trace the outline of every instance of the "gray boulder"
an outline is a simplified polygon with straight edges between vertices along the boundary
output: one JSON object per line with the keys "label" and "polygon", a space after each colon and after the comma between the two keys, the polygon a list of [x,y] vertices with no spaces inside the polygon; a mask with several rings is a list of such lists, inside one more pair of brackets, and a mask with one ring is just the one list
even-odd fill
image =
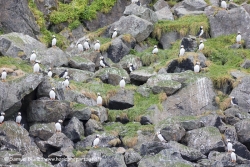
{"label": "gray boulder", "polygon": [[237,133],[235,127],[233,126],[226,126],[224,132],[225,141],[226,139],[230,139],[231,142],[238,141]]}
{"label": "gray boulder", "polygon": [[118,33],[123,34],[130,34],[135,38],[137,42],[140,42],[146,39],[150,34],[153,30],[153,25],[152,23],[138,17],[134,15],[130,15],[128,16],[124,16],[120,18],[120,20],[112,24],[109,30],[109,33],[110,35],[113,30],[113,29],[117,27],[121,29],[118,30]]}
{"label": "gray boulder", "polygon": [[210,126],[211,127],[205,127],[198,129],[193,130],[186,132],[186,134],[184,140],[188,147],[194,148],[198,150],[203,154],[207,154],[211,151],[224,151],[224,146],[225,146],[220,133],[218,129]]}
{"label": "gray boulder", "polygon": [[88,59],[78,56],[73,56],[75,57],[71,57],[69,61],[69,65],[70,67],[78,69],[83,70],[94,72],[95,70],[95,64]]}
{"label": "gray boulder", "polygon": [[135,69],[140,69],[138,68],[142,67],[142,63],[140,57],[130,54],[126,55],[120,60],[119,65],[124,69],[127,71],[129,71],[129,64],[132,63]]}
{"label": "gray boulder", "polygon": [[196,51],[196,50],[198,47],[197,42],[195,37],[190,36],[188,37],[184,37],[181,42],[181,45],[184,45],[185,51],[188,52],[192,52]]}
{"label": "gray boulder", "polygon": [[129,149],[128,151],[127,149],[124,155],[124,157],[126,165],[129,165],[130,164],[139,162],[142,157],[141,157],[139,153],[135,152],[133,149]]}
{"label": "gray boulder", "polygon": [[207,3],[203,0],[184,0],[183,4],[186,9],[190,11],[203,11],[207,5]]}
{"label": "gray boulder", "polygon": [[142,144],[140,148],[140,152],[141,156],[145,157],[143,156],[147,155],[157,154],[161,151],[165,149],[170,148],[170,146],[165,143],[159,142],[146,142]]}
{"label": "gray boulder", "polygon": [[29,105],[28,109],[27,110],[27,121],[30,122],[56,122],[60,119],[64,120],[64,119],[68,114],[70,111],[70,107],[69,102],[64,101],[52,100],[33,100]]}
{"label": "gray boulder", "polygon": [[250,142],[250,133],[247,129],[248,126],[249,128],[250,124],[250,119],[245,119],[240,121],[234,125],[236,130],[239,142],[244,143],[245,143],[245,144]]}
{"label": "gray boulder", "polygon": [[156,13],[150,9],[146,7],[140,6],[136,5],[138,4],[131,3],[128,7],[127,5],[126,8],[123,14],[126,16],[130,15],[134,15],[146,20],[153,23],[157,22],[158,20]]}
{"label": "gray boulder", "polygon": [[224,125],[224,123],[220,117],[216,114],[211,114],[203,116],[202,117],[201,115],[200,120],[204,126],[213,126],[218,128],[223,125]]}
{"label": "gray boulder", "polygon": [[149,97],[151,92],[152,92],[151,89],[144,84],[144,85],[139,86],[136,90],[136,92],[145,97]]}
{"label": "gray boulder", "polygon": [[162,0],[158,0],[153,6],[154,11],[157,11],[162,9],[163,8],[168,7],[169,9],[168,3],[166,1]]}
{"label": "gray boulder", "polygon": [[85,157],[85,161],[86,161],[88,165],[94,166],[98,166],[97,165],[102,159],[106,157],[115,155],[115,154],[114,150],[110,149],[111,148],[107,148],[99,147],[101,148],[93,149],[89,150]]}
{"label": "gray boulder", "polygon": [[234,150],[235,148],[235,154],[236,154],[241,157],[249,160],[250,158],[250,152],[247,147],[243,144],[239,142],[236,141],[232,143],[233,145]]}
{"label": "gray boulder", "polygon": [[68,118],[72,118],[75,117],[80,120],[82,121],[86,121],[90,119],[91,113],[91,109],[88,107],[84,105],[80,104],[77,104],[72,107],[72,112],[69,113]]}
{"label": "gray boulder", "polygon": [[71,141],[76,142],[81,140],[81,137],[85,136],[84,135],[84,130],[83,123],[76,118],[76,117],[72,117],[67,126],[65,127],[63,133],[64,131],[64,133]]}
{"label": "gray boulder", "polygon": [[171,11],[168,6],[165,7],[155,12],[157,16],[158,20],[174,20],[174,17]]}
{"label": "gray boulder", "polygon": [[108,111],[105,107],[99,106],[97,107],[90,107],[91,113],[97,116],[98,117],[98,121],[100,121],[102,123],[108,120]]}
{"label": "gray boulder", "polygon": [[20,162],[21,159],[22,161],[22,154],[18,152],[14,151],[1,150],[0,155],[0,165],[1,163],[4,167],[4,165],[13,164]]}
{"label": "gray boulder", "polygon": [[34,124],[30,127],[29,132],[30,136],[34,137],[38,137],[42,140],[48,140],[56,131],[55,127],[55,123],[36,123]]}
{"label": "gray boulder", "polygon": [[[1,13],[0,19],[1,31],[2,29],[4,33],[17,32],[26,34],[35,38],[38,38],[36,37],[40,32],[40,30],[31,11],[30,10],[28,5],[28,1],[16,0],[14,1],[1,1],[0,4],[0,8],[2,15]],[[9,10],[11,9],[16,9],[14,10]]]}
{"label": "gray boulder", "polygon": [[109,109],[126,109],[134,106],[134,91],[130,90],[121,90],[119,91],[113,96],[109,99]]}
{"label": "gray boulder", "polygon": [[250,66],[250,60],[248,59],[244,60],[244,61],[241,65],[242,68],[248,69]]}
{"label": "gray boulder", "polygon": [[103,167],[112,166],[127,167],[124,161],[124,159],[123,155],[119,154],[113,154],[115,155],[107,156],[103,157],[98,164],[98,166],[96,167]]}
{"label": "gray boulder", "polygon": [[162,136],[167,140],[165,141],[171,141],[169,140],[176,141],[180,141],[185,134],[185,129],[178,124],[170,124],[166,125],[162,125],[163,128],[162,128],[160,132],[161,132]]}
{"label": "gray boulder", "polygon": [[96,131],[103,131],[103,128],[101,123],[93,119],[89,119],[85,125],[85,132],[86,136],[94,134]]}
{"label": "gray boulder", "polygon": [[138,83],[136,82],[141,83],[146,83],[149,78],[157,74],[154,70],[154,69],[149,67],[147,68],[141,68],[131,72],[130,75],[131,82]]}
{"label": "gray boulder", "polygon": [[169,33],[164,33],[162,34],[160,39],[159,39],[161,46],[162,44],[163,49],[170,49],[172,45],[172,43],[176,41],[176,40],[180,38],[180,34],[177,32],[167,32]]}
{"label": "gray boulder", "polygon": [[181,17],[187,15],[201,15],[205,13],[204,11],[195,11],[197,10],[193,11],[190,11],[186,9],[182,4],[181,6],[179,6],[174,9],[174,13],[177,17]]}
{"label": "gray boulder", "polygon": [[225,123],[232,125],[233,125],[241,120],[248,118],[250,118],[250,114],[243,111],[238,110],[240,109],[234,108],[230,108],[224,111],[225,119]]}
{"label": "gray boulder", "polygon": [[2,111],[7,111],[5,116],[8,117],[15,113],[20,109],[22,104],[21,101],[24,97],[34,91],[37,87],[43,80],[43,75],[41,74],[29,74],[21,78],[14,80],[11,82],[0,82],[0,89],[2,90],[0,95],[0,99],[2,99],[0,102],[1,108],[2,106]]}

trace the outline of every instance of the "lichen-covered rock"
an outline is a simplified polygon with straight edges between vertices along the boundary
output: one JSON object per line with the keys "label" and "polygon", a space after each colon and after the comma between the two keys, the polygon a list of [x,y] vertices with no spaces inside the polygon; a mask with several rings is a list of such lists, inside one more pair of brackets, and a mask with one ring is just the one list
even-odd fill
{"label": "lichen-covered rock", "polygon": [[18,152],[14,151],[1,150],[0,155],[0,164],[3,165],[14,164],[18,162],[22,159],[22,154]]}
{"label": "lichen-covered rock", "polygon": [[250,114],[243,111],[241,111],[237,108],[230,108],[224,111],[225,119],[225,123],[232,125],[233,125],[241,120],[248,118],[250,118]]}
{"label": "lichen-covered rock", "polygon": [[126,165],[139,162],[142,157],[141,157],[139,153],[135,152],[133,149],[129,149],[128,151],[127,149],[124,155],[124,157]]}
{"label": "lichen-covered rock", "polygon": [[158,20],[156,13],[150,9],[146,7],[142,6],[138,6],[137,4],[133,3],[131,3],[128,7],[127,5],[123,14],[126,16],[130,15],[134,15],[146,20],[153,23],[157,22]]}
{"label": "lichen-covered rock", "polygon": [[118,32],[120,33],[118,34],[130,34],[135,38],[137,42],[140,42],[146,39],[150,34],[153,30],[153,24],[150,22],[146,20],[140,18],[134,15],[130,15],[128,16],[124,16],[120,18],[120,20],[112,24],[109,31],[109,33],[110,35],[114,28],[118,27],[120,28]]}
{"label": "lichen-covered rock", "polygon": [[176,141],[180,141],[185,134],[185,129],[178,124],[170,124],[166,125],[162,125],[163,128],[162,128],[160,132],[161,132],[162,136],[166,139],[164,140],[171,141],[169,140]]}
{"label": "lichen-covered rock", "polygon": [[86,160],[87,164],[90,164],[91,166],[96,165],[104,158],[106,157],[115,155],[115,153],[112,149],[108,148],[98,147],[100,148],[97,148],[89,150],[85,157],[85,162]]}
{"label": "lichen-covered rock", "polygon": [[91,113],[97,116],[98,117],[100,122],[102,123],[107,121],[108,119],[108,110],[104,107],[100,106],[98,107],[90,107]]}
{"label": "lichen-covered rock", "polygon": [[113,96],[109,99],[109,108],[112,109],[126,109],[134,106],[134,91],[130,90],[121,90],[119,91]]}
{"label": "lichen-covered rock", "polygon": [[5,116],[7,117],[17,112],[21,107],[21,101],[25,96],[29,94],[36,89],[36,88],[43,80],[43,75],[41,74],[29,74],[27,75],[11,82],[0,82],[0,88],[2,91],[2,93],[0,95],[0,99],[4,99],[0,101],[0,106],[2,107],[2,111],[4,111],[8,110],[9,111],[4,114],[6,114]]}
{"label": "lichen-covered rock", "polygon": [[197,11],[195,10],[202,11],[203,11],[207,5],[207,3],[203,0],[184,0],[184,3],[183,4],[186,9],[192,11]]}
{"label": "lichen-covered rock", "polygon": [[157,74],[154,70],[154,69],[149,67],[147,68],[141,68],[137,70],[131,72],[130,75],[131,82],[140,83],[146,83],[149,78]]}
{"label": "lichen-covered rock", "polygon": [[103,131],[103,128],[101,123],[93,119],[89,119],[85,125],[85,132],[86,136],[90,135],[96,132],[97,131]]}
{"label": "lichen-covered rock", "polygon": [[159,0],[153,5],[153,9],[156,11],[161,10],[163,8],[168,7],[169,9],[168,3],[166,1],[162,0]]}
{"label": "lichen-covered rock", "polygon": [[249,133],[248,128],[250,125],[250,119],[245,119],[240,121],[234,125],[236,130],[239,142],[243,143],[247,144],[245,143],[250,143],[250,131]]}
{"label": "lichen-covered rock", "polygon": [[130,54],[126,55],[121,59],[119,63],[123,69],[126,69],[124,70],[129,71],[129,64],[132,63],[135,69],[140,69],[138,68],[142,67],[142,63],[140,58],[134,55]]}
{"label": "lichen-covered rock", "polygon": [[[170,49],[172,45],[172,43],[176,41],[176,40],[180,38],[180,34],[177,32],[169,32],[167,33],[162,33],[161,38],[159,39],[161,46],[162,44],[163,49]],[[176,56],[178,56],[177,54]]]}
{"label": "lichen-covered rock", "polygon": [[52,100],[33,100],[30,104],[27,111],[27,121],[30,122],[56,122],[60,119],[64,120],[64,119],[68,114],[70,111],[70,107],[69,102],[64,101]]}
{"label": "lichen-covered rock", "polygon": [[140,152],[141,156],[143,156],[153,154],[157,154],[161,151],[165,149],[170,148],[169,145],[165,144],[167,143],[157,142],[146,142],[142,144],[140,148]]}
{"label": "lichen-covered rock", "polygon": [[83,123],[76,118],[76,117],[72,117],[67,126],[65,127],[63,133],[64,131],[64,133],[71,141],[76,142],[81,140],[81,137],[85,136],[84,135],[84,130]]}
{"label": "lichen-covered rock", "polygon": [[204,126],[213,126],[218,128],[223,125],[224,125],[224,123],[220,117],[216,114],[208,114],[210,115],[202,116],[200,119],[200,120]]}
{"label": "lichen-covered rock", "polygon": [[103,157],[100,161],[98,165],[98,167],[103,167],[112,166],[127,167],[124,161],[124,159],[123,155],[119,154],[113,154],[115,155],[107,156]]}
{"label": "lichen-covered rock", "polygon": [[70,67],[78,69],[83,70],[94,72],[95,70],[95,64],[91,61],[88,59],[78,56],[73,56],[75,57],[71,57],[69,61],[69,65]]}
{"label": "lichen-covered rock", "polygon": [[194,148],[198,150],[203,154],[207,154],[211,151],[224,151],[224,146],[225,146],[220,133],[218,129],[210,126],[211,127],[205,127],[193,130],[186,132],[186,134],[184,140],[188,147]]}
{"label": "lichen-covered rock", "polygon": [[86,121],[90,119],[91,113],[91,109],[88,107],[84,105],[78,104],[76,104],[76,105],[72,107],[72,112],[69,113],[68,118],[72,118],[75,117],[80,120],[82,121]]}
{"label": "lichen-covered rock", "polygon": [[29,132],[30,136],[37,137],[38,137],[42,140],[48,140],[56,131],[55,127],[55,123],[36,123],[34,124],[30,127]]}
{"label": "lichen-covered rock", "polygon": [[171,11],[168,6],[165,7],[155,12],[157,16],[158,20],[174,20],[174,17]]}
{"label": "lichen-covered rock", "polygon": [[201,15],[205,13],[204,11],[196,11],[198,10],[191,11],[187,10],[183,5],[181,5],[179,6],[174,9],[174,13],[177,17],[181,17],[187,15]]}

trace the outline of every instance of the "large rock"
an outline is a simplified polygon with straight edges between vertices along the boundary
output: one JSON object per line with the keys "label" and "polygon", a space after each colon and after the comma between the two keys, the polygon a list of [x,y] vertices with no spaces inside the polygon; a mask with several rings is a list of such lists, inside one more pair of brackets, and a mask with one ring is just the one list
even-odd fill
{"label": "large rock", "polygon": [[225,119],[225,123],[232,125],[233,125],[241,120],[248,118],[250,118],[250,114],[243,111],[238,110],[240,109],[234,108],[230,108],[224,111]]}
{"label": "large rock", "polygon": [[153,30],[153,24],[150,22],[146,20],[140,18],[134,15],[130,15],[128,16],[124,16],[120,18],[120,20],[112,24],[109,30],[109,33],[110,35],[113,30],[113,29],[117,27],[119,28],[118,31],[119,34],[130,34],[135,38],[137,42],[140,42],[146,39],[150,34]]}
{"label": "large rock", "polygon": [[99,121],[102,123],[108,120],[108,110],[104,107],[101,106],[95,107],[94,106],[90,108],[92,114],[96,115],[97,116]]}
{"label": "large rock", "polygon": [[119,154],[115,154],[110,156],[105,156],[105,157],[101,159],[98,165],[98,167],[103,167],[112,166],[127,167],[124,161],[124,159],[123,155]]}
{"label": "large rock", "polygon": [[161,46],[162,44],[163,49],[170,49],[172,45],[172,43],[176,41],[176,40],[180,38],[180,34],[177,32],[170,32],[166,33],[162,33],[160,40],[159,38],[160,42]]}
{"label": "large rock", "polygon": [[207,5],[207,3],[203,0],[184,0],[183,4],[186,9],[190,11],[198,11],[196,10],[200,11],[203,11]]}
{"label": "large rock", "polygon": [[184,37],[181,42],[181,45],[184,45],[185,51],[188,52],[192,52],[196,51],[196,50],[198,47],[196,39],[193,37]]}
{"label": "large rock", "polygon": [[181,17],[187,15],[201,15],[205,13],[204,11],[196,11],[198,10],[191,11],[187,10],[182,4],[181,6],[179,6],[174,9],[174,13],[177,17]]}
{"label": "large rock", "polygon": [[247,130],[250,125],[250,119],[245,119],[235,124],[235,126],[239,142],[246,144],[246,143],[250,143],[250,132]]}
{"label": "large rock", "polygon": [[146,83],[149,78],[157,74],[154,70],[154,69],[149,67],[147,68],[141,68],[137,70],[131,72],[130,75],[131,82],[132,82],[136,84],[137,82],[139,86],[141,82],[142,84]]}
{"label": "large rock", "polygon": [[28,1],[18,0],[15,0],[11,1],[1,1],[0,4],[1,15],[0,16],[0,28],[5,32],[3,33],[17,32],[26,34],[36,38],[36,35],[38,35],[40,31],[38,25],[37,25],[34,17],[28,6]]}
{"label": "large rock", "polygon": [[166,1],[162,0],[158,0],[153,6],[154,11],[157,11],[162,9],[163,8],[168,7],[169,9],[168,3]]}
{"label": "large rock", "polygon": [[90,119],[91,114],[91,110],[90,108],[85,106],[86,105],[77,104],[76,105],[72,107],[72,111],[68,116],[68,118],[72,118],[75,117],[80,120],[82,121],[86,121]]}
{"label": "large rock", "polygon": [[207,154],[211,151],[224,151],[224,148],[225,146],[220,133],[218,129],[210,126],[211,127],[206,127],[189,131],[186,134],[184,140],[188,147],[194,148],[198,150],[203,154]]}
{"label": "large rock", "polygon": [[132,63],[135,69],[140,69],[138,68],[142,67],[142,62],[140,58],[140,57],[130,54],[126,55],[120,60],[119,65],[121,65],[121,67],[127,71],[129,71],[129,64]]}
{"label": "large rock", "polygon": [[56,122],[60,119],[64,120],[64,119],[68,114],[70,111],[70,107],[69,102],[64,101],[52,100],[33,100],[30,104],[27,111],[27,121],[30,122]]}
{"label": "large rock", "polygon": [[109,99],[109,108],[112,109],[126,109],[134,106],[134,91],[130,90],[121,90],[118,92],[113,96]]}
{"label": "large rock", "polygon": [[123,14],[126,16],[130,15],[134,15],[146,20],[153,23],[157,22],[158,20],[156,13],[150,9],[146,7],[140,6],[136,5],[138,4],[132,3],[128,6],[127,6]]}
{"label": "large rock", "polygon": [[36,123],[34,124],[30,127],[29,132],[30,136],[34,137],[38,137],[42,140],[48,140],[56,131],[55,127],[55,123]]}
{"label": "large rock", "polygon": [[141,156],[158,154],[161,151],[165,149],[170,148],[170,146],[165,143],[159,142],[145,142],[141,145],[140,150],[140,152]]}
{"label": "large rock", "polygon": [[101,123],[93,119],[89,119],[85,125],[85,132],[86,136],[90,135],[96,132],[97,131],[103,131],[103,128]]}
{"label": "large rock", "polygon": [[91,61],[85,58],[78,56],[73,56],[75,57],[71,57],[69,61],[69,65],[70,67],[82,70],[86,70],[89,71],[94,72],[95,68],[95,64]]}
{"label": "large rock", "polygon": [[168,141],[180,141],[185,134],[185,129],[178,124],[170,124],[163,126],[163,128],[161,129],[161,133],[164,138]]}
{"label": "large rock", "polygon": [[22,104],[21,101],[24,97],[34,91],[39,84],[43,81],[43,75],[41,74],[29,74],[25,76],[16,80],[14,80],[11,82],[0,82],[0,88],[2,91],[0,95],[0,99],[2,99],[0,102],[0,106],[2,107],[2,111],[8,111],[4,114],[6,114],[6,118],[7,117],[18,111],[21,107]]}
{"label": "large rock", "polygon": [[129,149],[128,151],[127,149],[124,155],[125,162],[127,165],[130,164],[139,162],[142,157],[141,157],[139,153],[135,152],[133,149]]}
{"label": "large rock", "polygon": [[174,17],[170,9],[168,8],[170,7],[165,6],[167,7],[162,8],[162,9],[155,12],[157,16],[158,20],[174,20]]}
{"label": "large rock", "polygon": [[83,123],[78,119],[75,117],[71,118],[71,119],[68,124],[65,128],[64,132],[65,134],[71,141],[76,142],[81,140],[81,137],[85,136],[84,135],[84,130]]}

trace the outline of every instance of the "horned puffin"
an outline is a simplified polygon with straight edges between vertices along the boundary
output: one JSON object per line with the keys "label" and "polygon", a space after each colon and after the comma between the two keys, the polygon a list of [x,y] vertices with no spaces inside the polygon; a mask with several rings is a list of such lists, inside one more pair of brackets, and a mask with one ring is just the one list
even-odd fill
{"label": "horned puffin", "polygon": [[116,37],[118,33],[117,32],[117,28],[114,28],[114,32],[111,34],[111,38],[115,38]]}
{"label": "horned puffin", "polygon": [[120,88],[124,89],[126,84],[126,83],[125,81],[126,77],[122,77],[122,78],[119,84],[120,86]]}
{"label": "horned puffin", "polygon": [[102,106],[102,98],[99,92],[97,94],[97,104],[98,106]]}
{"label": "horned puffin", "polygon": [[66,78],[64,77],[68,76],[68,69],[65,69],[59,76],[59,78]]}
{"label": "horned puffin", "polygon": [[4,83],[6,81],[7,75],[6,69],[3,69],[2,73],[1,74],[1,79]]}
{"label": "horned puffin", "polygon": [[100,137],[99,139],[100,136],[97,134],[95,139],[94,139],[92,143],[92,147],[97,148],[100,141]]}
{"label": "horned puffin", "polygon": [[36,60],[34,65],[33,68],[33,72],[35,73],[39,73],[40,67],[39,63],[40,65],[40,61]]}
{"label": "horned puffin", "polygon": [[110,67],[105,61],[103,56],[101,56],[100,59],[100,65],[102,68],[109,67]]}
{"label": "horned puffin", "polygon": [[154,45],[154,50],[153,48],[152,54],[157,54],[158,52],[158,50],[157,45]]}
{"label": "horned puffin", "polygon": [[94,50],[98,52],[100,51],[100,41],[98,40],[96,40],[96,42],[94,46]]}
{"label": "horned puffin", "polygon": [[50,91],[49,94],[51,100],[55,100],[56,95],[54,86]]}
{"label": "horned puffin", "polygon": [[34,50],[33,50],[31,55],[30,58],[30,62],[33,63],[35,62],[37,56]]}
{"label": "horned puffin", "polygon": [[185,52],[184,46],[182,44],[179,52],[179,57],[184,56]]}
{"label": "horned puffin", "polygon": [[52,42],[52,47],[56,47],[57,40],[56,39],[55,35],[51,36],[53,37]]}
{"label": "horned puffin", "polygon": [[61,132],[61,123],[64,121],[60,120],[57,120],[59,121],[55,124],[56,132]]}
{"label": "horned puffin", "polygon": [[21,119],[22,119],[21,112],[18,112],[18,116],[16,118],[16,122],[20,127]]}

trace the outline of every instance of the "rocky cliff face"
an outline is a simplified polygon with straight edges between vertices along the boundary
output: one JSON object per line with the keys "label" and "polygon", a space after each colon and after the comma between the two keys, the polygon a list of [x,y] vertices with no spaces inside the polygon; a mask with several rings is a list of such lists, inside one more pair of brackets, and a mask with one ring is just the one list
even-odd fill
{"label": "rocky cliff face", "polygon": [[[6,166],[43,166],[68,167],[72,166],[95,167],[137,167],[166,166],[215,167],[220,166],[241,167],[250,165],[250,143],[249,132],[250,120],[248,87],[249,83],[249,32],[248,24],[241,24],[249,21],[249,5],[229,2],[227,11],[220,8],[220,1],[186,0],[177,2],[160,0],[156,1],[143,0],[140,5],[126,1],[93,0],[88,2],[77,0],[57,1],[53,0],[17,1],[0,1],[1,14],[0,19],[0,73],[7,71],[7,79],[1,78],[0,87],[0,110],[5,113],[3,123],[0,124],[0,164]],[[41,64],[39,73],[33,73],[34,62],[29,61],[33,50]],[[236,162],[232,161],[227,146],[229,138],[236,155]],[[57,46],[49,47],[52,39],[52,34],[56,34]],[[66,86],[66,80],[60,74],[66,71],[69,78],[69,87]],[[243,39],[236,44],[236,34],[240,30]],[[179,56],[180,45],[184,46],[185,52],[183,56]],[[100,57],[103,57],[108,67],[101,67]],[[55,99],[51,99],[50,90],[55,87]],[[22,119],[20,124],[15,122],[19,111]],[[197,50],[202,39],[205,46],[204,49]],[[62,119],[61,129],[56,129],[57,121]],[[202,25],[204,32],[199,38],[197,34]],[[97,39],[101,46],[99,50],[94,50]],[[102,104],[97,103],[98,92],[102,98]],[[95,140],[99,135],[99,144],[92,146]],[[198,73],[193,71],[198,63],[200,68]],[[116,28],[118,36],[110,38]],[[126,87],[119,86],[123,77]],[[84,46],[88,38],[89,50]],[[159,53],[151,53],[156,46]],[[50,69],[53,76],[47,76]],[[230,102],[233,96],[237,101]],[[65,10],[65,14],[59,13]],[[79,48],[82,44],[84,49]]]}

